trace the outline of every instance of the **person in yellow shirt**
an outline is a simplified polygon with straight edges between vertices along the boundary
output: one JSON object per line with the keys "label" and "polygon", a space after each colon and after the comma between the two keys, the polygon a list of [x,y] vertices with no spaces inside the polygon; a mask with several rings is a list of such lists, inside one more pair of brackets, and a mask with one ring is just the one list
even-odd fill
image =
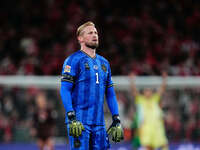
{"label": "person in yellow shirt", "polygon": [[147,150],[152,150],[160,148],[163,150],[168,150],[168,141],[165,134],[165,131],[163,119],[163,113],[161,108],[159,104],[161,97],[165,90],[167,74],[164,71],[162,75],[163,76],[163,80],[161,85],[157,91],[155,92],[150,88],[145,88],[142,94],[138,91],[134,82],[135,78],[134,74],[130,75],[131,91],[132,95],[134,96],[135,102],[137,108],[138,120],[138,127],[139,139],[142,146],[143,147]]}

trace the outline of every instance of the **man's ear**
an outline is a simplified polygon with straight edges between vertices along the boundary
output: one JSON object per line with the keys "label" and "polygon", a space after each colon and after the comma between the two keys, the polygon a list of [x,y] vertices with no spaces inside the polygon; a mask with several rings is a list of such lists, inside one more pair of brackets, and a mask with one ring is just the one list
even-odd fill
{"label": "man's ear", "polygon": [[83,40],[82,36],[78,36],[77,38],[80,44]]}

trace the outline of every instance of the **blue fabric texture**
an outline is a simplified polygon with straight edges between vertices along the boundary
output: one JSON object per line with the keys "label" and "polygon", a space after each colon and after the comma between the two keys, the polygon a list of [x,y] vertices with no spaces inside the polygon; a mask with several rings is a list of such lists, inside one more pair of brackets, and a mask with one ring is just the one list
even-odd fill
{"label": "blue fabric texture", "polygon": [[[118,110],[116,97],[114,92],[113,83],[111,77],[111,71],[109,62],[101,56],[97,54],[95,58],[92,58],[85,53],[83,51],[79,50],[68,57],[64,62],[62,70],[61,85],[61,89],[60,91],[62,99],[66,112],[66,113],[70,111],[75,111],[77,120],[81,121],[83,124],[92,125],[105,125],[103,108],[104,106],[104,97],[106,93],[107,102],[111,112],[113,116],[114,115],[118,114]],[[66,116],[66,123],[68,122]]]}

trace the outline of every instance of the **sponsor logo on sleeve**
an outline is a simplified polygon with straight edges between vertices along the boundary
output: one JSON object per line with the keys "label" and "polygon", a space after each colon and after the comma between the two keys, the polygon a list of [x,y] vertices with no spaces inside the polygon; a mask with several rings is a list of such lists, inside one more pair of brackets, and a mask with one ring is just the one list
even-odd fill
{"label": "sponsor logo on sleeve", "polygon": [[71,71],[71,66],[67,65],[66,65],[64,69],[64,72],[66,72],[70,73]]}

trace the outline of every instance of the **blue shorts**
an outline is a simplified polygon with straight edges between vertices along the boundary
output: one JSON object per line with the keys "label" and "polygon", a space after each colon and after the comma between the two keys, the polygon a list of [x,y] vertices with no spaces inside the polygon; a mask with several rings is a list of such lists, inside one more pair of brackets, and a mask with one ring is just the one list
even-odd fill
{"label": "blue shorts", "polygon": [[[83,132],[82,130],[82,135],[78,138],[74,138],[74,137],[69,135],[69,125],[67,125],[67,128],[69,140],[71,150],[106,150],[110,147],[109,140],[106,130],[105,126],[88,125],[84,125],[85,130]],[[80,147],[78,148],[75,147],[75,140],[78,141],[76,140],[80,141]]]}

